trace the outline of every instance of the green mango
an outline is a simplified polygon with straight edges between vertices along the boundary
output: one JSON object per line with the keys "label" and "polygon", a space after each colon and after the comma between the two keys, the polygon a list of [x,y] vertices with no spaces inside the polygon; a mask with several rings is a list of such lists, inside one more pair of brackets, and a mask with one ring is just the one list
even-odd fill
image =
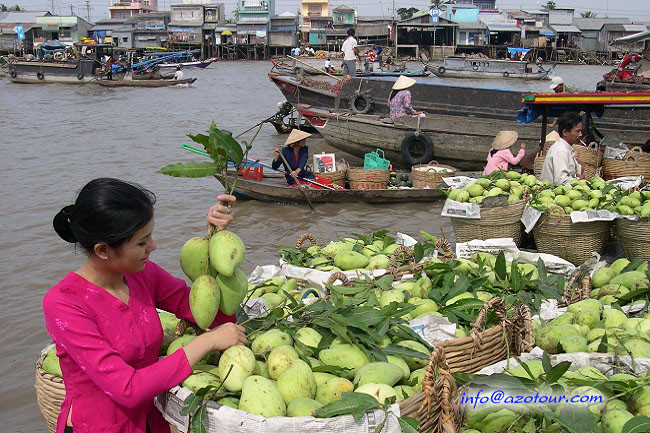
{"label": "green mango", "polygon": [[273,310],[279,306],[284,300],[285,298],[286,297],[277,293],[265,293],[265,294],[260,297],[264,300],[264,301],[269,311]]}
{"label": "green mango", "polygon": [[239,407],[240,401],[238,398],[234,397],[224,397],[217,400],[217,403],[234,409],[238,409]]}
{"label": "green mango", "polygon": [[310,367],[307,363],[299,359],[293,361],[290,367],[277,378],[277,387],[286,404],[290,403],[294,400],[300,398],[313,398],[316,392],[317,386]]}
{"label": "green mango", "polygon": [[631,413],[625,410],[613,410],[611,411],[606,411],[603,415],[601,419],[602,431],[604,433],[620,433],[623,429],[623,427],[627,421],[634,417]]}
{"label": "green mango", "polygon": [[429,350],[425,346],[418,342],[410,340],[404,340],[397,343],[397,346],[405,347],[406,348],[423,353],[427,356],[427,359],[421,359],[413,357],[402,357],[412,371],[413,370],[418,369],[424,367],[428,364],[428,358],[430,354]]}
{"label": "green mango", "polygon": [[508,409],[503,408],[489,414],[481,421],[480,431],[483,433],[500,433],[506,431],[509,426],[518,418],[518,414]]}
{"label": "green mango", "polygon": [[46,356],[42,363],[42,369],[48,373],[54,376],[58,377],[62,377],[62,373],[61,371],[59,359],[56,354]]}
{"label": "green mango", "polygon": [[319,360],[325,365],[334,366],[351,369],[347,372],[343,373],[344,376],[353,377],[357,370],[364,365],[369,363],[369,360],[365,353],[362,349],[355,345],[345,343],[343,344],[338,344],[327,349],[320,351],[319,356]]}
{"label": "green mango", "polygon": [[594,288],[599,288],[609,283],[612,278],[616,275],[614,269],[608,267],[604,267],[597,270],[593,273],[592,278],[592,284]]}
{"label": "green mango", "polygon": [[423,368],[419,368],[419,369],[412,371],[408,379],[409,383],[414,383],[413,387],[418,391],[422,391],[422,382],[427,369]]}
{"label": "green mango", "polygon": [[357,387],[370,383],[375,384],[379,383],[388,385],[392,387],[394,385],[403,378],[403,370],[398,366],[388,362],[373,362],[360,367],[355,374],[353,382]]}
{"label": "green mango", "polygon": [[315,400],[324,405],[331,403],[340,399],[342,393],[347,392],[353,392],[354,388],[353,383],[348,380],[343,378],[335,377],[318,386],[315,398]]}
{"label": "green mango", "polygon": [[198,237],[194,237],[185,242],[185,243],[181,249],[179,257],[181,269],[190,280],[194,281],[200,276],[206,274],[206,264],[208,267],[208,275],[216,276],[216,271],[212,265],[208,265],[209,259],[209,243],[207,238]]}
{"label": "green mango", "polygon": [[600,315],[597,311],[591,310],[583,310],[577,314],[575,319],[575,323],[581,325],[586,325],[590,329],[594,329],[600,320]]}
{"label": "green mango", "polygon": [[267,357],[267,370],[271,379],[276,381],[293,363],[293,362],[299,359],[299,355],[293,347],[289,345],[282,345],[273,349]]}
{"label": "green mango", "polygon": [[338,253],[345,251],[350,251],[354,248],[354,244],[345,242],[330,242],[327,246],[321,249],[321,254],[322,254],[330,258],[334,258]]}
{"label": "green mango", "polygon": [[270,379],[267,368],[266,363],[266,362],[258,360],[257,359],[255,369],[252,375],[256,375],[264,377],[268,379]]}
{"label": "green mango", "polygon": [[209,241],[210,262],[219,275],[229,277],[233,276],[233,274],[243,261],[245,256],[245,247],[240,237],[234,233],[226,230],[221,230],[213,234]]}
{"label": "green mango", "polygon": [[372,270],[377,269],[388,269],[390,261],[389,257],[383,254],[377,254],[369,259],[368,266],[367,264],[366,269]]}
{"label": "green mango", "polygon": [[191,341],[197,337],[194,335],[184,335],[172,341],[168,348],[167,352],[167,356],[171,356],[174,352],[187,344]]}
{"label": "green mango", "polygon": [[250,376],[244,381],[240,400],[239,409],[246,412],[268,418],[286,415],[286,405],[282,396],[275,383],[270,380],[260,376]]}
{"label": "green mango", "polygon": [[223,274],[218,274],[216,280],[219,287],[221,296],[220,301],[220,310],[227,316],[233,315],[237,311],[245,297],[247,292],[248,284],[246,275],[237,267],[229,277]]}
{"label": "green mango", "polygon": [[189,296],[189,303],[193,318],[198,326],[203,330],[207,330],[214,320],[219,310],[221,295],[216,279],[209,275],[200,275],[194,282],[191,288]]}
{"label": "green mango", "polygon": [[619,326],[628,319],[624,312],[613,308],[609,308],[604,310],[602,316],[604,322],[604,326],[606,329],[619,327]]}
{"label": "green mango", "polygon": [[397,395],[397,400],[398,402],[409,398],[417,392],[414,387],[406,385],[398,385],[393,388]]}
{"label": "green mango", "polygon": [[236,345],[229,348],[224,351],[219,361],[219,375],[223,380],[223,386],[229,391],[241,391],[245,380],[252,375],[257,366],[254,353],[247,347],[240,345]]}
{"label": "green mango", "polygon": [[480,185],[476,183],[473,183],[464,188],[469,193],[470,197],[475,197],[482,196],[485,192],[484,188]]}
{"label": "green mango", "polygon": [[309,327],[305,327],[298,330],[294,335],[295,343],[294,341],[294,346],[298,354],[305,357],[312,356],[315,352],[322,338],[321,334],[317,331]]}
{"label": "green mango", "polygon": [[323,406],[322,404],[317,401],[310,398],[298,398],[293,400],[288,404],[287,409],[287,417],[309,416],[313,416],[313,412],[317,409]]}
{"label": "green mango", "polygon": [[379,303],[381,307],[386,306],[393,302],[401,303],[404,302],[405,297],[404,292],[394,289],[382,292],[379,298]]}
{"label": "green mango", "polygon": [[397,399],[397,394],[394,389],[390,386],[383,383],[367,383],[362,385],[355,389],[355,393],[361,393],[370,395],[374,397],[380,404],[384,404],[386,400],[392,397],[396,397]]}
{"label": "green mango", "polygon": [[354,251],[342,251],[334,256],[334,265],[345,271],[365,268],[369,263],[369,259],[363,255]]}
{"label": "green mango", "polygon": [[405,361],[401,358],[397,356],[393,355],[386,355],[387,361],[389,363],[398,366],[402,371],[402,379],[408,379],[411,373],[409,368]]}
{"label": "green mango", "polygon": [[632,413],[636,413],[641,407],[645,406],[650,405],[650,386],[647,385],[635,391],[628,400],[628,408]]}
{"label": "green mango", "polygon": [[252,352],[257,356],[267,356],[274,348],[284,345],[293,345],[293,338],[288,334],[278,329],[272,329],[265,332],[256,338],[254,340],[251,345]]}
{"label": "green mango", "polygon": [[598,300],[592,299],[586,299],[576,303],[570,304],[567,308],[569,312],[577,313],[583,310],[592,310],[597,311],[600,315],[603,310],[603,306]]}
{"label": "green mango", "polygon": [[207,372],[196,372],[187,377],[182,383],[182,386],[186,387],[193,393],[195,393],[202,388],[209,386],[213,386],[218,387],[221,385],[221,380],[216,376]]}
{"label": "green mango", "polygon": [[642,280],[648,279],[647,278],[646,274],[636,271],[630,271],[618,275],[612,278],[609,283],[617,285],[622,285],[630,290],[637,283]]}
{"label": "green mango", "polygon": [[319,387],[326,382],[331,379],[335,379],[339,377],[329,373],[317,372],[313,372],[313,375],[317,385],[317,387]]}
{"label": "green mango", "polygon": [[613,269],[616,275],[620,274],[621,271],[630,264],[630,261],[625,258],[622,258],[617,260],[610,265],[610,268]]}

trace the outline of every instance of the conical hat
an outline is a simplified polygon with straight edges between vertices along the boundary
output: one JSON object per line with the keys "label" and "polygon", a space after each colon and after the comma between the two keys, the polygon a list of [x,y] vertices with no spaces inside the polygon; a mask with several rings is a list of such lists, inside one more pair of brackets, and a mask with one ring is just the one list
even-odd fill
{"label": "conical hat", "polygon": [[554,130],[547,135],[545,139],[546,142],[552,142],[554,143],[561,138],[558,132]]}
{"label": "conical hat", "polygon": [[416,83],[416,80],[412,78],[401,75],[401,76],[397,79],[392,88],[394,90],[401,90],[406,89],[410,87]]}
{"label": "conical hat", "polygon": [[289,136],[285,142],[287,146],[300,141],[311,136],[312,134],[296,129],[293,129]]}
{"label": "conical hat", "polygon": [[496,150],[501,150],[506,149],[510,147],[517,141],[518,137],[518,133],[514,131],[500,131],[494,139],[492,144],[492,148]]}

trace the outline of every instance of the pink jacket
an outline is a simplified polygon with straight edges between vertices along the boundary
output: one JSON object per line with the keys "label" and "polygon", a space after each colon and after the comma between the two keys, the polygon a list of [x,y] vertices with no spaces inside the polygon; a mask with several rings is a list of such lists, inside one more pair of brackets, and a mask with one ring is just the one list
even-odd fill
{"label": "pink jacket", "polygon": [[[153,398],[181,383],[192,371],[184,351],[180,349],[170,356],[158,361],[162,338],[162,330],[156,307],[174,313],[180,318],[193,320],[189,304],[189,288],[183,280],[174,277],[152,262],[148,262],[142,272],[124,275],[129,289],[129,305],[74,273],[70,273],[44,296],[43,306],[46,327],[56,345],[66,390],[66,396],[59,415],[56,433],[63,433],[71,405],[74,433],[145,433],[147,422],[153,433],[169,433],[169,425],[154,406]],[[212,326],[235,320],[234,316],[226,317],[220,311]]]}
{"label": "pink jacket", "polygon": [[498,150],[493,156],[488,153],[487,164],[483,172],[483,175],[487,175],[495,171],[500,170],[508,170],[509,164],[513,165],[517,165],[521,160],[525,154],[525,150],[521,149],[515,158],[509,149]]}

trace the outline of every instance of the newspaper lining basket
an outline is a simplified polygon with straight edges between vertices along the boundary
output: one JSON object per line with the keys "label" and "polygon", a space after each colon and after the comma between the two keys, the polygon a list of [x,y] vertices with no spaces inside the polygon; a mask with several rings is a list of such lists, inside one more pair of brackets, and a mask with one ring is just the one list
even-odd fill
{"label": "newspaper lining basket", "polygon": [[650,155],[644,154],[640,147],[636,146],[626,153],[623,160],[619,160],[611,158],[603,158],[602,164],[603,168],[604,179],[609,180],[621,177],[632,176],[643,176],[646,178],[650,178]]}
{"label": "newspaper lining basket", "polygon": [[[533,235],[539,252],[551,254],[564,259],[576,265],[580,265],[592,257],[592,252],[601,253],[610,229],[610,223],[606,221],[596,221],[576,223],[572,223],[570,216],[565,214],[559,215],[552,215],[547,213],[541,217],[533,229]],[[561,208],[555,206],[550,209],[559,209],[564,212]]]}
{"label": "newspaper lining basket", "polygon": [[451,218],[452,225],[455,235],[456,243],[462,242],[466,242],[477,239],[484,240],[494,238],[512,238],[517,246],[521,245],[522,235],[522,225],[520,221],[524,208],[526,200],[522,200],[518,202],[510,203],[499,207],[485,208],[481,207],[479,219]]}
{"label": "newspaper lining basket", "polygon": [[350,188],[359,190],[380,189],[386,189],[390,175],[390,170],[366,170],[362,168],[348,168],[348,179],[350,182]]}
{"label": "newspaper lining basket", "polygon": [[573,145],[574,153],[575,151],[576,158],[582,167],[582,172],[584,175],[585,179],[590,179],[596,176],[598,169],[601,164],[601,156],[597,142],[593,142],[587,146],[583,146],[579,144]]}
{"label": "newspaper lining basket", "polygon": [[[400,416],[408,416],[418,419],[421,433],[456,433],[461,427],[461,413],[460,396],[445,357],[445,352],[440,348],[436,348],[431,354],[428,364],[425,369],[425,374],[422,380],[422,390],[407,399],[398,402],[400,410]],[[182,433],[176,427],[170,425],[170,433]],[[190,426],[189,433],[194,430]]]}
{"label": "newspaper lining basket", "polygon": [[[435,188],[443,183],[443,177],[455,176],[455,175],[458,170],[452,166],[439,164],[437,161],[433,160],[426,164],[421,164],[412,166],[411,170],[413,186],[415,188]],[[439,172],[434,170],[432,166],[449,170],[449,172]]]}
{"label": "newspaper lining basket", "polygon": [[626,257],[631,260],[638,259],[646,261],[650,261],[650,222],[646,221],[635,221],[620,218],[616,220],[616,232],[625,252]]}
{"label": "newspaper lining basket", "polygon": [[[534,347],[534,338],[532,330],[530,309],[526,306],[521,304],[509,318],[503,298],[495,297],[486,302],[481,309],[475,322],[472,326],[470,336],[432,343],[436,347],[443,348],[451,373],[472,373],[502,360],[528,352]],[[497,325],[485,330],[485,324],[488,313],[493,310],[501,322]]]}
{"label": "newspaper lining basket", "polygon": [[47,423],[48,433],[55,433],[56,427],[61,405],[65,397],[65,389],[63,379],[46,372],[42,367],[42,363],[44,354],[40,354],[35,365],[35,385],[37,401],[40,410]]}

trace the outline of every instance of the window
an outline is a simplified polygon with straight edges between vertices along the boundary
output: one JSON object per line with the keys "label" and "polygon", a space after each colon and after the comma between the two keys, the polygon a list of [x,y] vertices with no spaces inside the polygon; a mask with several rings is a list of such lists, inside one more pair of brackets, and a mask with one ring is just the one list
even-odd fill
{"label": "window", "polygon": [[320,16],[322,12],[322,5],[314,5],[310,4],[309,6],[308,4],[308,13],[311,17],[311,15],[315,15]]}

